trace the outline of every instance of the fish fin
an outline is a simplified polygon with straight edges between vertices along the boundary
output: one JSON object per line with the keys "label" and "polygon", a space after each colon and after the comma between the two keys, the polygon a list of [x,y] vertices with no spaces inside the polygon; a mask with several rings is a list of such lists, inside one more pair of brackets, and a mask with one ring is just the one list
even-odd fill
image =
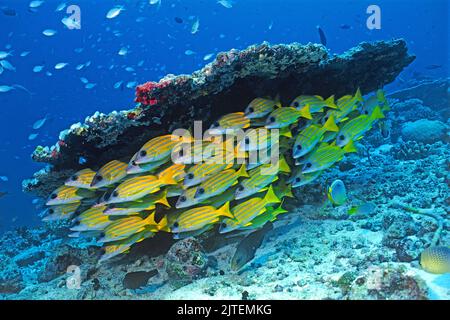
{"label": "fish fin", "polygon": [[338,109],[338,107],[335,103],[334,95],[331,96],[325,100],[326,105],[330,108],[334,109]]}
{"label": "fish fin", "polygon": [[335,120],[333,115],[330,115],[328,119],[323,126],[327,131],[337,132],[339,131],[339,127],[336,125]]}
{"label": "fish fin", "polygon": [[364,100],[361,93],[360,88],[358,88],[355,94],[355,99],[356,97],[357,101],[362,102],[364,102]]}
{"label": "fish fin", "polygon": [[268,190],[266,194],[263,199],[264,203],[268,204],[271,203],[280,203],[281,201],[276,195],[273,190],[272,184]]}
{"label": "fish fin", "polygon": [[349,142],[343,149],[346,153],[357,152],[357,149],[354,144],[353,140],[350,140]]}
{"label": "fish fin", "polygon": [[287,137],[288,138],[292,138],[292,134],[289,128],[290,127],[285,127],[280,129],[280,135],[283,136]]}
{"label": "fish fin", "polygon": [[356,206],[354,206],[350,208],[347,212],[349,215],[353,215],[353,214],[357,213],[358,207]]}
{"label": "fish fin", "polygon": [[158,177],[161,182],[167,185],[175,185],[179,183],[173,178],[173,172],[171,171],[171,167],[170,167],[159,173]]}
{"label": "fish fin", "polygon": [[155,203],[159,203],[169,208],[171,207],[169,203],[168,204],[167,196],[167,192],[168,192],[166,188],[161,195],[161,197],[155,201]]}
{"label": "fish fin", "polygon": [[310,107],[311,106],[307,105],[301,109],[300,112],[300,116],[307,119],[311,120],[312,118],[312,116],[310,112]]}
{"label": "fish fin", "polygon": [[157,229],[160,231],[164,231],[169,232],[170,230],[168,224],[168,219],[166,214],[159,222],[157,225]]}
{"label": "fish fin", "polygon": [[332,146],[335,146],[336,145],[336,141],[334,141],[328,145]]}
{"label": "fish fin", "polygon": [[277,93],[274,100],[275,102],[275,106],[279,108],[283,107],[282,106],[280,95],[281,94]]}
{"label": "fish fin", "polygon": [[230,201],[227,201],[223,206],[218,209],[217,210],[217,214],[220,216],[224,216],[228,217],[232,219],[236,219],[230,210]]}
{"label": "fish fin", "polygon": [[274,217],[269,221],[274,221],[278,215],[283,213],[287,213],[288,211],[283,208],[282,207],[283,203],[281,203],[275,210],[271,212],[271,216]]}
{"label": "fish fin", "polygon": [[292,186],[293,185],[290,184],[286,185],[286,191],[284,195],[284,196],[294,198],[294,196],[292,192]]}
{"label": "fish fin", "polygon": [[380,119],[384,118],[384,115],[381,110],[379,106],[376,106],[373,111],[371,115],[370,116],[371,119],[373,120]]}
{"label": "fish fin", "polygon": [[279,161],[279,171],[282,172],[290,173],[291,171],[291,170],[284,156],[281,156],[280,160]]}
{"label": "fish fin", "polygon": [[155,211],[154,211],[150,213],[148,217],[144,219],[144,223],[147,225],[158,225],[158,223],[156,223],[155,218]]}
{"label": "fish fin", "polygon": [[246,170],[245,164],[242,164],[240,168],[237,172],[237,176],[240,177],[249,177],[249,176]]}

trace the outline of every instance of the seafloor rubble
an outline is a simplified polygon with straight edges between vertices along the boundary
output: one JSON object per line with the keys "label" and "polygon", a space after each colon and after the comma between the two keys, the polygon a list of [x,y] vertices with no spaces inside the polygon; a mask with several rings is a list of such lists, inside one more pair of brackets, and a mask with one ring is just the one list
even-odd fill
{"label": "seafloor rubble", "polygon": [[363,93],[369,93],[393,81],[400,72],[414,60],[414,56],[408,54],[405,42],[401,39],[371,43],[364,43],[340,55],[330,55],[324,46],[315,44],[302,45],[297,43],[276,45],[272,46],[266,43],[250,47],[241,51],[232,49],[228,52],[220,53],[213,62],[191,75],[168,75],[157,83],[149,82],[138,87],[136,94],[137,108],[108,114],[97,113],[60,134],[59,141],[52,147],[38,146],[33,154],[33,160],[47,163],[51,165],[36,173],[33,179],[24,181],[23,186],[24,190],[45,197],[68,177],[81,168],[79,162],[80,156],[87,160],[83,167],[90,167],[95,170],[102,164],[114,159],[129,161],[130,156],[152,137],[166,133],[178,128],[190,128],[194,120],[203,120],[204,125],[209,126],[212,119],[224,114],[240,110],[255,97],[279,94],[283,102],[288,103],[299,94],[312,93],[323,96],[353,94],[359,86]]}

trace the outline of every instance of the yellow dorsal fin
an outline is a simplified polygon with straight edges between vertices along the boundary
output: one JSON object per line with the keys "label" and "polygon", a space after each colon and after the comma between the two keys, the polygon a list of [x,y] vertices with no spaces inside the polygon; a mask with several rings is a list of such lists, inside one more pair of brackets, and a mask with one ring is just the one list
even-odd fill
{"label": "yellow dorsal fin", "polygon": [[312,117],[310,110],[310,106],[308,105],[304,106],[300,111],[300,116],[304,118],[309,119],[310,119],[311,121]]}
{"label": "yellow dorsal fin", "polygon": [[281,201],[276,195],[273,190],[272,184],[268,190],[265,196],[264,196],[263,200],[265,204],[276,203],[280,203]]}
{"label": "yellow dorsal fin", "polygon": [[355,94],[355,99],[356,97],[357,101],[362,102],[364,102],[359,86]]}
{"label": "yellow dorsal fin", "polygon": [[339,131],[339,127],[336,125],[335,120],[333,115],[331,114],[323,126],[327,131],[337,132]]}

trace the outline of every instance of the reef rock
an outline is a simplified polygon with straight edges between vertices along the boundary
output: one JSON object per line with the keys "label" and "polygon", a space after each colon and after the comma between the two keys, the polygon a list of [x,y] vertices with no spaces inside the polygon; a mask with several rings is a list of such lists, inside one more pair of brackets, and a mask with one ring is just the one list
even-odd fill
{"label": "reef rock", "polygon": [[255,97],[280,94],[283,103],[287,103],[300,94],[311,93],[326,96],[334,95],[339,96],[352,93],[359,87],[363,93],[369,93],[393,81],[400,72],[416,58],[408,54],[404,39],[371,43],[364,43],[340,55],[330,55],[324,46],[316,44],[301,45],[297,43],[276,45],[263,44],[251,46],[241,51],[235,49],[218,54],[214,61],[191,75],[167,76],[158,82],[149,82],[137,87],[136,94],[137,108],[119,112],[115,111],[107,115],[98,113],[62,132],[57,143],[51,147],[38,146],[32,156],[35,161],[48,163],[52,166],[35,174],[34,178],[23,182],[24,190],[45,197],[76,170],[80,169],[79,158],[84,157],[87,161],[83,166],[95,170],[102,164],[114,159],[128,160],[139,147],[151,138],[180,127],[187,128],[191,126],[193,121],[202,119],[207,126],[220,115],[241,110]]}
{"label": "reef rock", "polygon": [[422,119],[414,122],[409,122],[405,123],[402,127],[402,134],[403,140],[408,141],[408,140],[425,143],[433,143],[443,139],[447,128],[445,124],[439,121],[435,120]]}
{"label": "reef rock", "polygon": [[387,299],[398,300],[422,300],[427,299],[428,290],[424,282],[420,279],[410,274],[401,267],[381,266],[379,267],[371,267],[361,273],[353,282],[350,288],[350,291],[347,297],[352,300],[354,299],[358,300],[365,299],[383,300]]}
{"label": "reef rock", "polygon": [[166,255],[164,263],[165,272],[167,273],[168,279],[175,283],[188,283],[205,275],[208,264],[208,259],[201,244],[194,238],[188,238],[176,242],[169,250]]}

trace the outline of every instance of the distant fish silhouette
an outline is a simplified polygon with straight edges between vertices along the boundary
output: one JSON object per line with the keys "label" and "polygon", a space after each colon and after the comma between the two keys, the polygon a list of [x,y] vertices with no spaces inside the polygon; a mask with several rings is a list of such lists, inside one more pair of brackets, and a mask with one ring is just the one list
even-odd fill
{"label": "distant fish silhouette", "polygon": [[0,8],[0,10],[4,15],[9,16],[16,16],[17,14],[16,10],[12,8],[4,6]]}
{"label": "distant fish silhouette", "polygon": [[7,195],[9,193],[7,192],[1,192],[0,190],[0,198],[1,198]]}
{"label": "distant fish silhouette", "polygon": [[180,24],[183,23],[183,19],[179,17],[176,17],[174,18],[175,22],[176,22]]}
{"label": "distant fish silhouette", "polygon": [[437,69],[442,68],[442,65],[434,64],[432,64],[425,67],[427,70],[433,70]]}
{"label": "distant fish silhouette", "polygon": [[347,24],[342,24],[341,23],[340,28],[344,30],[348,30],[351,29],[351,26]]}
{"label": "distant fish silhouette", "polygon": [[320,41],[322,44],[322,45],[326,46],[327,44],[327,40],[324,32],[320,26],[317,26],[318,34],[319,32]]}

